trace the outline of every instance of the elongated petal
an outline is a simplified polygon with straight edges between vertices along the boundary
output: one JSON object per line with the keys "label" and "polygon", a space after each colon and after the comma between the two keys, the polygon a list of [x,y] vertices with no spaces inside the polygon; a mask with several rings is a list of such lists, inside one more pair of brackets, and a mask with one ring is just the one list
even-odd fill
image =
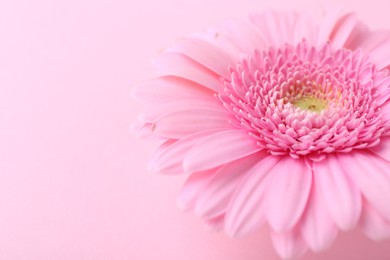
{"label": "elongated petal", "polygon": [[296,259],[302,256],[307,250],[307,246],[302,238],[299,233],[297,228],[287,232],[281,233],[271,232],[271,236],[274,247],[276,251],[282,259]]}
{"label": "elongated petal", "polygon": [[345,230],[349,230],[355,227],[358,222],[361,212],[362,205],[361,200],[361,196],[359,191],[355,184],[346,173],[345,173],[336,156],[330,155],[325,159],[313,165],[313,169],[316,181],[316,185],[320,194],[323,199],[324,205],[332,218],[339,228]]}
{"label": "elongated petal", "polygon": [[326,12],[323,18],[320,22],[318,26],[318,44],[322,44],[330,40],[330,37],[337,23],[342,15],[340,8],[336,8]]}
{"label": "elongated petal", "polygon": [[360,222],[360,226],[365,234],[371,239],[374,240],[378,241],[390,238],[390,223],[383,219],[383,217],[374,209],[367,203],[365,203],[363,213]]}
{"label": "elongated petal", "polygon": [[[280,13],[273,11],[268,11],[261,14],[256,15],[252,15],[250,18],[251,22],[255,25],[260,33],[262,33],[264,39],[267,39],[267,44],[277,47],[283,46],[283,44],[287,43],[294,39],[294,26],[296,18],[296,14],[292,12],[288,12]],[[274,33],[278,31],[280,33]],[[300,41],[304,38],[301,38]]]}
{"label": "elongated petal", "polygon": [[153,122],[159,119],[162,113],[167,114],[174,113],[180,111],[186,111],[194,109],[200,110],[217,111],[223,113],[226,111],[220,103],[213,96],[206,98],[188,98],[184,99],[182,98],[178,98],[154,104],[148,107],[142,115],[140,116],[141,120],[148,122]]}
{"label": "elongated petal", "polygon": [[175,139],[179,139],[198,132],[206,130],[231,128],[231,127],[228,121],[229,116],[226,112],[219,110],[210,110],[199,108],[194,109],[184,110],[179,110],[162,116],[155,122],[152,131],[161,137]]}
{"label": "elongated petal", "polygon": [[240,48],[235,43],[231,41],[231,35],[228,31],[224,26],[219,26],[217,27],[209,28],[205,31],[200,33],[195,33],[190,36],[207,42],[219,48],[220,48],[230,55],[235,61],[236,62],[240,60],[241,56],[240,57],[241,52]]}
{"label": "elongated petal", "polygon": [[168,52],[178,52],[184,54],[205,67],[217,74],[220,75],[226,79],[230,78],[230,75],[228,69],[231,66],[235,65],[235,60],[227,53],[222,49],[214,45],[202,40],[194,38],[185,38],[179,40],[175,45],[168,50]]}
{"label": "elongated petal", "polygon": [[175,142],[171,141],[168,141],[161,146],[152,157],[150,161],[149,170],[163,174],[170,174],[168,175],[176,174],[180,174],[185,173],[183,168],[182,163],[185,157],[188,152],[196,143],[212,134],[213,134],[220,130],[207,130],[189,136],[185,138],[179,140]]}
{"label": "elongated petal", "polygon": [[227,32],[227,36],[231,42],[235,44],[242,54],[246,55],[250,55],[257,49],[262,49],[266,47],[266,43],[264,38],[255,28],[252,23],[241,20],[235,19],[237,20],[232,20],[227,22],[225,26],[225,31]]}
{"label": "elongated petal", "polygon": [[355,151],[344,155],[339,155],[339,160],[345,171],[356,183],[364,197],[370,205],[388,221],[390,221],[390,171],[389,173],[390,166],[389,162],[374,154],[366,152]]}
{"label": "elongated petal", "polygon": [[204,221],[204,225],[207,230],[211,232],[218,232],[222,230],[223,229],[225,216],[224,214],[208,219],[205,219]]}
{"label": "elongated petal", "polygon": [[390,102],[387,102],[381,107],[383,120],[384,121],[384,125],[386,130],[384,134],[384,135],[389,136],[390,134],[389,132],[390,128]]}
{"label": "elongated petal", "polygon": [[319,193],[317,186],[314,181],[314,183],[311,189],[310,198],[305,212],[301,222],[300,223],[301,233],[308,246],[315,252],[319,252],[328,249],[337,236],[338,230],[333,221],[324,207],[324,202],[322,198]]}
{"label": "elongated petal", "polygon": [[386,31],[375,31],[370,34],[362,41],[360,45],[363,50],[368,53],[371,61],[375,63],[379,69],[387,68],[390,64],[390,56],[387,50],[390,43],[390,32]]}
{"label": "elongated petal", "polygon": [[165,53],[160,55],[154,59],[154,63],[158,70],[160,76],[174,76],[184,78],[195,82],[206,87],[213,91],[217,92],[220,91],[223,85],[218,75],[215,74],[203,67],[203,66],[184,55],[177,53]]}
{"label": "elongated petal", "polygon": [[143,100],[152,103],[160,102],[166,100],[181,98],[191,98],[195,97],[202,98],[208,98],[213,96],[213,92],[209,89],[201,85],[189,80],[177,77],[171,76],[167,76],[165,77],[161,77],[154,79],[134,88],[132,92],[132,96],[137,99]]}
{"label": "elongated petal", "polygon": [[284,232],[290,230],[300,219],[305,209],[308,199],[312,182],[312,173],[303,160],[299,159],[293,159],[288,156],[282,160],[271,170],[272,180],[269,185],[273,187],[268,190],[266,197],[267,201],[267,219],[272,229],[278,232]]}
{"label": "elongated petal", "polygon": [[199,195],[203,189],[209,182],[213,177],[216,171],[215,168],[214,170],[204,171],[191,174],[184,184],[177,198],[177,203],[178,207],[182,210],[192,210],[195,206]]}
{"label": "elongated petal", "polygon": [[295,14],[295,19],[296,19],[294,28],[292,31],[294,35],[293,40],[294,38],[294,44],[298,44],[299,43],[304,39],[308,41],[310,43],[315,44],[316,42],[317,35],[317,31],[314,25],[315,24],[314,19],[310,16],[306,14],[299,15]]}
{"label": "elongated petal", "polygon": [[390,162],[390,137],[383,137],[385,138],[381,138],[381,142],[376,146],[370,149],[373,152],[380,157]]}
{"label": "elongated petal", "polygon": [[341,48],[346,45],[347,41],[352,37],[354,37],[353,34],[356,27],[358,26],[359,22],[355,14],[350,13],[340,18],[340,19],[335,26],[330,36],[331,44],[337,49]]}
{"label": "elongated petal", "polygon": [[222,131],[211,136],[199,143],[191,149],[183,163],[184,169],[191,172],[194,171],[200,171],[216,167],[224,164],[244,157],[257,152],[262,149],[257,145],[255,140],[249,136],[245,130],[228,130],[226,131]]}
{"label": "elongated petal", "polygon": [[279,163],[281,157],[269,156],[255,165],[246,175],[246,177],[237,189],[226,212],[225,230],[228,235],[233,236],[240,236],[252,232],[261,226],[265,218],[265,206],[264,201],[265,193],[269,186],[268,177],[267,177],[272,168]]}
{"label": "elongated petal", "polygon": [[215,217],[225,212],[227,206],[234,192],[239,184],[241,179],[247,174],[247,172],[251,167],[262,159],[262,155],[257,153],[254,154],[239,160],[234,161],[223,166],[218,170],[211,181],[207,185],[200,195],[196,207],[196,213],[202,217],[207,218]]}
{"label": "elongated petal", "polygon": [[376,30],[378,31],[371,31],[367,36],[366,34],[364,38],[361,38],[359,42],[356,42],[356,45],[353,46],[354,49],[362,48],[366,53],[369,53],[376,48],[384,44],[388,43],[389,40],[390,42],[390,33],[387,31],[382,31]]}
{"label": "elongated petal", "polygon": [[373,62],[377,65],[380,70],[387,68],[390,64],[390,56],[388,52],[388,46],[382,46],[377,48],[370,53],[370,57]]}

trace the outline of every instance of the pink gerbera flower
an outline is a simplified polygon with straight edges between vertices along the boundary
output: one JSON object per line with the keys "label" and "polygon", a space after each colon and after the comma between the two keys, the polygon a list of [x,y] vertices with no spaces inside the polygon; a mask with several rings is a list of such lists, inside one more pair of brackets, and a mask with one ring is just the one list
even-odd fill
{"label": "pink gerbera flower", "polygon": [[339,231],[347,231],[359,226],[371,239],[383,239],[390,236],[390,78],[387,68],[390,64],[390,33],[370,30],[352,14],[327,13],[320,21],[315,21],[307,14],[267,12],[251,16],[248,21],[233,21],[223,26],[180,40],[154,60],[161,76],[135,89],[134,95],[151,105],[140,118],[137,128],[139,135],[155,137],[163,141],[151,161],[151,170],[165,174],[190,174],[177,200],[181,208],[194,211],[214,230],[222,229],[231,236],[242,235],[258,229],[264,222],[269,224],[274,245],[280,256],[286,258],[299,256],[309,248],[317,252],[329,247]]}

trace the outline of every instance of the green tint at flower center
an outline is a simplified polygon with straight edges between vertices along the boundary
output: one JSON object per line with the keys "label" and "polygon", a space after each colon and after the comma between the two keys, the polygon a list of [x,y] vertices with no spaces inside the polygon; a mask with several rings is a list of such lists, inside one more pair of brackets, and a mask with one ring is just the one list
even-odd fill
{"label": "green tint at flower center", "polygon": [[293,105],[302,109],[314,112],[320,112],[327,108],[327,101],[314,96],[304,96],[294,100]]}

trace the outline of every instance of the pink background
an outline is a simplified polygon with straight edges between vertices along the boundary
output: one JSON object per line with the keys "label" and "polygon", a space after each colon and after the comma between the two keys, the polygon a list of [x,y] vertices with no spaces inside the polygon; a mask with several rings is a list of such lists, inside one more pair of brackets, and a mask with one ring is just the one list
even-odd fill
{"label": "pink background", "polygon": [[[260,11],[267,7],[305,9],[319,13],[321,6],[336,7],[337,0],[314,1],[310,0],[283,1],[239,0],[146,0],[142,1],[98,0],[42,1],[1,1],[0,8],[0,229],[0,259],[15,260],[83,259],[190,260],[276,259],[268,237],[263,231],[245,238],[233,240],[221,234],[212,234],[204,231],[201,222],[194,215],[181,213],[175,206],[175,197],[183,178],[157,176],[146,171],[146,162],[155,144],[137,140],[129,134],[129,125],[139,111],[139,105],[130,99],[130,88],[152,77],[150,58],[176,38],[220,22],[230,17],[242,17],[250,12]],[[341,235],[331,250],[318,255],[309,254],[303,259],[390,259],[390,242],[373,243],[357,232]],[[388,0],[355,1],[345,2],[345,8],[356,11],[373,28],[390,28]]]}

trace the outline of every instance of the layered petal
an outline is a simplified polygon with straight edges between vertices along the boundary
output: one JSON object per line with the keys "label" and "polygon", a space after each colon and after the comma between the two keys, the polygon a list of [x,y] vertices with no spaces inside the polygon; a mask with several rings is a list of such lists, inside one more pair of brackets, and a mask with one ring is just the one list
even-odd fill
{"label": "layered petal", "polygon": [[[309,247],[315,252],[319,252],[328,249],[337,236],[338,230],[333,220],[329,214],[326,208],[324,207],[325,203],[314,180],[311,190],[310,197],[304,215],[300,224],[300,229],[302,236]],[[314,175],[314,179],[316,179],[316,175]]]}
{"label": "layered petal", "polygon": [[203,190],[198,199],[195,211],[198,215],[204,218],[213,218],[226,212],[226,208],[230,201],[232,196],[241,180],[247,173],[248,169],[252,168],[263,156],[262,154],[256,153],[254,154],[224,165],[215,173],[213,177]]}
{"label": "layered petal", "polygon": [[342,161],[339,161],[335,155],[329,155],[326,159],[313,165],[313,170],[315,175],[316,187],[318,187],[318,191],[323,200],[325,207],[329,214],[340,229],[345,230],[349,230],[354,228],[358,222],[361,212],[362,204],[360,192],[353,181],[351,179],[344,171],[341,165]]}
{"label": "layered petal", "polygon": [[228,38],[236,47],[236,48],[240,50],[240,56],[246,56],[250,55],[257,49],[261,49],[267,47],[265,40],[252,24],[243,20],[237,20],[231,20],[227,22],[224,26],[225,31]]}
{"label": "layered petal", "polygon": [[388,52],[388,47],[390,43],[390,31],[375,31],[366,36],[366,38],[362,41],[360,45],[365,52],[369,54],[371,60],[377,65],[379,69],[387,68],[390,64],[390,56]]}
{"label": "layered petal", "polygon": [[210,110],[202,108],[192,108],[185,110],[180,110],[166,114],[157,119],[151,126],[151,131],[160,137],[174,139],[178,139],[183,138],[189,135],[202,131],[216,129],[225,129],[230,127],[229,120],[229,116],[225,111],[219,110]]}
{"label": "layered petal", "polygon": [[153,104],[158,103],[162,101],[175,99],[180,98],[191,98],[195,97],[200,98],[208,98],[213,96],[213,91],[201,85],[189,80],[182,78],[171,76],[164,77],[160,77],[149,81],[141,85],[134,88],[132,92],[133,97]]}
{"label": "layered petal", "polygon": [[247,132],[239,129],[221,131],[208,137],[196,145],[191,149],[183,162],[184,169],[189,172],[196,171],[200,171],[216,167],[244,157],[257,152],[261,150],[254,140],[249,137]]}
{"label": "layered petal", "polygon": [[355,34],[360,34],[365,35],[365,31],[359,27],[361,23],[358,19],[354,13],[348,13],[340,18],[334,26],[329,38],[333,47],[337,49],[344,47],[348,47],[347,45],[348,41],[352,41],[355,39],[361,36]]}
{"label": "layered petal", "polygon": [[166,51],[171,52],[176,52],[181,53],[187,56],[197,62],[201,64],[206,68],[223,77],[227,79],[231,76],[230,75],[228,69],[231,66],[235,64],[236,60],[232,57],[226,52],[222,49],[218,47],[203,40],[194,38],[185,38],[179,40],[177,43]]}
{"label": "layered petal", "polygon": [[207,230],[211,232],[217,232],[222,230],[224,225],[224,218],[225,218],[224,214],[211,218],[207,219],[204,220],[204,225]]}
{"label": "layered petal", "polygon": [[[389,136],[390,132],[390,102],[386,102],[381,108],[382,110],[382,114],[384,122],[385,128],[386,129],[384,133],[385,136]],[[388,140],[384,142],[388,143],[390,141],[386,138],[382,138]]]}
{"label": "layered petal", "polygon": [[280,47],[287,43],[297,44],[304,39],[313,44],[315,37],[315,30],[314,23],[313,19],[309,15],[303,14],[298,15],[298,13],[292,12],[285,12],[267,11],[261,14],[257,14],[250,16],[250,20],[255,26],[258,31],[262,36],[268,46]]}
{"label": "layered petal", "polygon": [[365,203],[365,204],[362,216],[360,221],[360,225],[363,231],[370,239],[378,241],[390,238],[390,222],[385,220],[372,206],[367,203]]}
{"label": "layered petal", "polygon": [[208,97],[200,98],[190,97],[185,99],[181,98],[178,98],[170,100],[157,103],[148,107],[145,111],[140,117],[141,120],[147,122],[153,122],[157,120],[164,116],[160,114],[164,111],[164,114],[169,114],[174,113],[180,111],[188,111],[194,109],[198,110],[215,111],[221,113],[227,112],[219,104],[215,97],[210,96]]}
{"label": "layered petal", "polygon": [[160,76],[174,76],[182,78],[187,79],[203,86],[211,90],[216,92],[220,91],[222,87],[222,83],[220,79],[220,76],[212,72],[200,64],[186,56],[182,54],[178,53],[165,53],[158,56],[154,59],[154,63],[157,69]]}
{"label": "layered petal", "polygon": [[334,9],[327,12],[322,20],[319,24],[318,35],[318,44],[325,44],[328,40],[335,49],[346,48],[354,50],[359,48],[359,44],[371,33],[366,26],[358,19],[354,13],[344,13],[339,9]]}
{"label": "layered petal", "polygon": [[289,230],[298,223],[306,207],[308,200],[312,183],[312,172],[306,164],[304,160],[296,159],[286,156],[274,167],[270,171],[272,179],[268,185],[273,188],[268,189],[266,196],[266,210],[268,222],[273,230],[277,232],[285,232]]}
{"label": "layered petal", "polygon": [[256,164],[246,175],[244,179],[237,189],[231,201],[226,213],[225,228],[226,233],[231,236],[238,236],[252,232],[261,226],[265,219],[265,197],[269,184],[269,180],[268,176],[270,171],[278,164],[281,159],[280,157],[268,156]]}
{"label": "layered petal", "polygon": [[357,185],[366,201],[386,220],[390,222],[390,205],[389,201],[390,195],[390,174],[389,170],[390,166],[390,162],[389,162],[374,154],[367,152],[355,151],[347,154],[338,156],[340,164],[344,170]]}
{"label": "layered petal", "polygon": [[182,163],[188,152],[193,146],[205,138],[214,133],[219,132],[219,130],[206,130],[189,136],[181,139],[177,141],[168,140],[157,149],[155,153],[152,157],[149,164],[149,170],[156,172],[163,174],[180,174],[185,173],[183,168]]}
{"label": "layered petal", "polygon": [[298,229],[293,229],[290,231],[281,233],[273,232],[271,234],[272,241],[275,249],[279,256],[285,259],[295,259],[303,255],[307,250],[307,246],[302,238],[299,233]]}
{"label": "layered petal", "polygon": [[381,140],[380,144],[372,148],[370,148],[370,151],[374,152],[377,155],[387,161],[390,162],[390,137],[382,137]]}
{"label": "layered petal", "polygon": [[190,175],[184,184],[180,192],[177,197],[177,203],[178,207],[182,210],[192,210],[195,206],[199,195],[203,189],[209,182],[213,177],[216,172],[216,169],[201,172],[197,172]]}

